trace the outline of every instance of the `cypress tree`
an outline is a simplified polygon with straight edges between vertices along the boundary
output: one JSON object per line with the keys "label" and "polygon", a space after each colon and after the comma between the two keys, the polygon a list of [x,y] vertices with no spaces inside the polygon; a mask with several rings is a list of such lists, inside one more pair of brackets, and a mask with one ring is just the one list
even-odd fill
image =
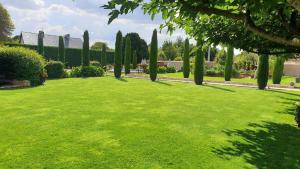
{"label": "cypress tree", "polygon": [[265,54],[259,56],[259,64],[257,72],[257,79],[258,87],[260,90],[264,90],[266,87],[268,82],[269,68],[269,55]]}
{"label": "cypress tree", "polygon": [[197,43],[197,52],[195,60],[195,65],[194,76],[194,80],[196,85],[202,85],[203,81],[204,71],[204,53],[202,49],[202,45],[199,40]]}
{"label": "cypress tree", "polygon": [[39,54],[44,56],[44,46],[43,37],[42,36],[38,36],[38,52]]}
{"label": "cypress tree", "polygon": [[233,63],[234,49],[232,46],[229,46],[227,49],[227,53],[225,67],[224,78],[225,76],[225,81],[229,81],[231,80],[232,70]]}
{"label": "cypress tree", "polygon": [[137,53],[135,50],[133,53],[132,61],[133,69],[136,69],[137,67]]}
{"label": "cypress tree", "polygon": [[158,47],[157,36],[157,32],[156,28],[153,32],[151,43],[150,54],[150,61],[149,65],[150,79],[153,81],[155,81],[157,77],[157,63]]}
{"label": "cypress tree", "polygon": [[125,55],[125,74],[130,74],[130,66],[132,54],[131,47],[131,41],[129,36],[127,36],[126,40]]}
{"label": "cypress tree", "polygon": [[102,49],[101,62],[101,64],[104,68],[107,64],[107,58],[106,47],[107,49],[106,44],[103,44]]}
{"label": "cypress tree", "polygon": [[59,42],[58,55],[60,57],[57,59],[63,63],[65,63],[65,52],[64,39],[61,35],[59,38]]}
{"label": "cypress tree", "polygon": [[190,48],[189,45],[189,41],[187,38],[185,41],[184,55],[183,62],[183,72],[184,78],[189,78],[190,72],[190,63],[189,48]]}
{"label": "cypress tree", "polygon": [[275,66],[273,72],[272,78],[273,84],[280,84],[281,82],[282,77],[283,73],[285,58],[282,56],[278,56],[276,57]]}
{"label": "cypress tree", "polygon": [[116,78],[121,78],[122,64],[122,39],[123,39],[121,31],[118,31],[116,38],[115,46],[114,63],[114,74]]}
{"label": "cypress tree", "polygon": [[89,66],[90,62],[89,53],[89,35],[88,31],[85,31],[83,37],[84,41],[83,43],[82,58],[82,62],[83,66]]}

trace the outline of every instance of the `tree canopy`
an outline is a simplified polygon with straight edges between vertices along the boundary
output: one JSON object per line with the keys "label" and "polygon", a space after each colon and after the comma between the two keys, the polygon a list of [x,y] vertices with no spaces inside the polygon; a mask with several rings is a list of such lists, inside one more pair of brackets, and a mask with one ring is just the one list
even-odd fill
{"label": "tree canopy", "polygon": [[3,41],[9,39],[10,35],[11,37],[12,32],[14,29],[14,25],[8,12],[3,6],[0,2],[0,41]]}
{"label": "tree canopy", "polygon": [[105,45],[106,47],[106,49],[109,50],[110,50],[110,49],[105,42],[95,42],[91,47],[92,50],[102,50]]}
{"label": "tree canopy", "polygon": [[103,8],[111,10],[109,23],[120,15],[130,13],[140,6],[153,18],[160,13],[165,21],[161,28],[167,28],[170,33],[178,27],[184,29],[188,34],[196,39],[201,39],[209,43],[220,44],[218,43],[228,44],[233,46],[250,52],[261,53],[299,53],[300,49],[300,39],[299,15],[298,13],[300,8],[299,1],[295,0],[265,0],[202,0],[165,0],[161,1],[153,0],[140,0],[128,1],[110,0]]}

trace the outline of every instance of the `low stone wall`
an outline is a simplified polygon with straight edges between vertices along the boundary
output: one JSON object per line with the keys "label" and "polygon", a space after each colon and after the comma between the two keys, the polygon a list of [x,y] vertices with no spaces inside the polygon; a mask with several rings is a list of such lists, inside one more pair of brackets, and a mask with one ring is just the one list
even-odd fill
{"label": "low stone wall", "polygon": [[300,64],[298,63],[285,63],[284,66],[284,75],[298,77],[300,77]]}

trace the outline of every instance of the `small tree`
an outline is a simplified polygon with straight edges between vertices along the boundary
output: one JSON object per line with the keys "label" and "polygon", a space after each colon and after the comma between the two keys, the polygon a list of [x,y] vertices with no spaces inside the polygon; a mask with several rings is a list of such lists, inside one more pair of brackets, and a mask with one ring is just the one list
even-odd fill
{"label": "small tree", "polygon": [[260,90],[264,90],[266,87],[268,82],[269,68],[269,55],[265,54],[259,56],[259,64],[257,72],[257,79],[258,87]]}
{"label": "small tree", "polygon": [[65,63],[65,52],[64,39],[61,35],[59,38],[59,47],[58,56],[60,57],[57,59],[63,63]]}
{"label": "small tree", "polygon": [[157,77],[157,62],[158,48],[157,35],[157,31],[156,28],[153,32],[151,43],[150,54],[150,62],[149,67],[150,75],[150,79],[153,81],[155,81]]}
{"label": "small tree", "polygon": [[38,52],[39,54],[44,56],[44,42],[43,41],[44,37],[39,35],[38,38]]}
{"label": "small tree", "polygon": [[281,82],[282,77],[283,73],[285,58],[282,56],[278,56],[276,57],[275,66],[273,72],[273,74],[272,78],[273,84],[280,84]]}
{"label": "small tree", "polygon": [[126,43],[125,54],[125,74],[129,74],[130,72],[130,66],[132,54],[131,47],[131,41],[129,35],[126,39]]}
{"label": "small tree", "polygon": [[83,37],[84,41],[83,43],[82,58],[82,62],[83,66],[89,66],[90,62],[89,53],[89,35],[88,31],[85,31]]}
{"label": "small tree", "polygon": [[194,80],[196,85],[202,85],[203,81],[204,71],[204,53],[202,49],[202,45],[200,41],[198,41],[197,44],[197,52],[195,60],[195,65],[194,76]]}
{"label": "small tree", "polygon": [[118,31],[116,38],[115,46],[114,63],[114,73],[115,77],[119,79],[121,77],[122,65],[122,39],[123,39],[121,31]]}
{"label": "small tree", "polygon": [[234,49],[232,46],[229,46],[227,49],[227,54],[225,66],[225,71],[224,73],[225,81],[229,81],[231,80],[232,70],[233,63]]}
{"label": "small tree", "polygon": [[184,78],[189,78],[190,72],[190,63],[189,48],[190,48],[189,41],[187,38],[185,41],[184,55],[183,64],[183,72]]}
{"label": "small tree", "polygon": [[137,67],[137,53],[135,50],[133,53],[132,61],[133,69],[136,69]]}

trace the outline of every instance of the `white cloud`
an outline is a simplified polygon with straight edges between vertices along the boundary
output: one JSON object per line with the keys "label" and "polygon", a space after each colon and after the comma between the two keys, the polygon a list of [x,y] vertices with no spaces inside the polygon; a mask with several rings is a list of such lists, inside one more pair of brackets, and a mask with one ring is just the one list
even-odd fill
{"label": "white cloud", "polygon": [[23,9],[39,9],[45,5],[45,2],[42,0],[2,0],[0,1],[4,4],[11,5],[18,8]]}

